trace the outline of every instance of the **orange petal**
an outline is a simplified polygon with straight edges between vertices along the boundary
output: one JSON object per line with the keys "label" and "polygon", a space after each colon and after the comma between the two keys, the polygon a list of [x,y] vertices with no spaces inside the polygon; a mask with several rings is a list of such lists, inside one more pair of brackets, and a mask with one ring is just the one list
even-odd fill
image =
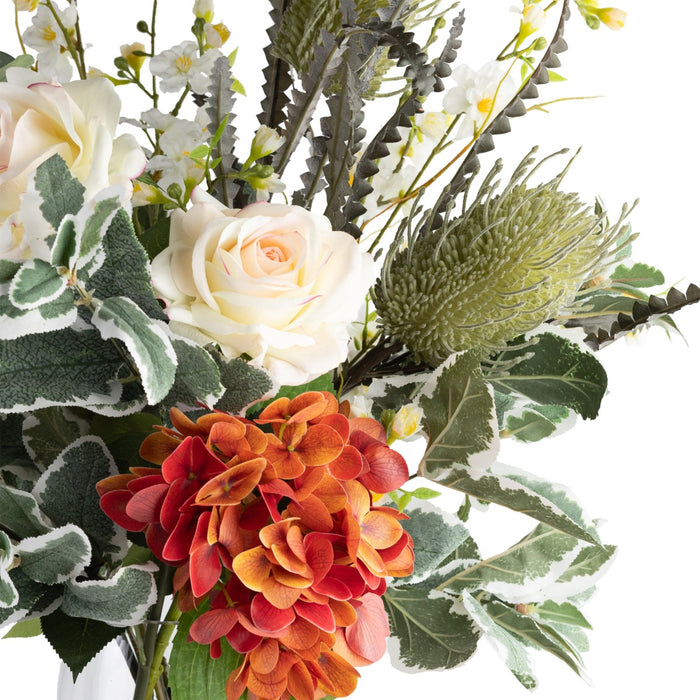
{"label": "orange petal", "polygon": [[342,452],[344,445],[343,439],[334,429],[327,425],[320,424],[309,427],[296,448],[297,452],[306,466],[311,467],[324,465],[336,459]]}
{"label": "orange petal", "polygon": [[165,459],[175,450],[182,440],[171,435],[162,432],[158,432],[150,435],[145,438],[139,450],[139,454],[144,460],[154,464],[162,464]]}
{"label": "orange petal", "polygon": [[209,435],[208,447],[215,447],[222,453],[228,457],[235,455],[238,451],[240,440],[245,437],[246,430],[244,425],[240,421],[232,422],[228,422],[218,421],[212,425]]}
{"label": "orange petal", "polygon": [[249,655],[250,668],[257,674],[267,674],[272,672],[278,664],[280,654],[279,643],[273,639],[264,639]]}
{"label": "orange petal", "polygon": [[393,545],[399,540],[403,533],[403,529],[398,521],[385,513],[378,511],[371,511],[362,518],[361,523],[362,537],[367,543],[376,549],[385,549]]}
{"label": "orange petal", "polygon": [[279,582],[275,577],[269,577],[263,585],[261,592],[269,602],[277,608],[284,609],[292,607],[299,597],[303,587],[291,587]]}
{"label": "orange petal", "polygon": [[289,407],[291,400],[287,397],[281,397],[267,405],[260,414],[256,422],[262,424],[272,422],[285,422],[289,416]]}
{"label": "orange petal", "polygon": [[368,489],[357,481],[352,480],[342,483],[348,498],[348,504],[355,518],[360,522],[363,517],[370,510],[370,495]]}
{"label": "orange petal", "polygon": [[297,700],[314,700],[314,686],[312,677],[307,667],[302,661],[298,661],[290,670],[288,676],[288,682],[287,687],[292,696]]}
{"label": "orange petal", "polygon": [[351,431],[357,430],[363,432],[380,441],[386,444],[386,434],[382,425],[377,421],[375,419],[363,417],[350,419],[350,427]]}
{"label": "orange petal", "polygon": [[289,503],[287,510],[291,516],[298,517],[305,527],[312,531],[325,532],[330,532],[333,527],[333,521],[331,515],[323,502],[316,495],[312,494],[299,503]]}
{"label": "orange petal", "polygon": [[210,480],[198,491],[195,501],[196,505],[234,505],[239,503],[252,492],[259,482],[267,463],[264,458],[256,458],[231,467],[221,474]]}
{"label": "orange petal", "polygon": [[233,561],[233,569],[236,574],[244,585],[248,588],[255,591],[261,591],[265,581],[271,573],[271,565],[266,556],[264,547],[258,546],[238,554]]}
{"label": "orange petal", "polygon": [[327,406],[327,400],[323,393],[314,391],[309,391],[299,395],[292,400],[289,407],[290,423],[308,422],[324,414]]}
{"label": "orange petal", "polygon": [[368,545],[365,541],[361,539],[358,546],[357,557],[366,565],[370,572],[380,577],[386,576],[386,569],[383,561],[381,557],[375,549]]}
{"label": "orange petal", "polygon": [[326,688],[330,694],[336,697],[346,697],[354,692],[359,674],[355,668],[337,654],[329,650],[321,654],[318,660],[319,665],[331,683],[331,687]]}

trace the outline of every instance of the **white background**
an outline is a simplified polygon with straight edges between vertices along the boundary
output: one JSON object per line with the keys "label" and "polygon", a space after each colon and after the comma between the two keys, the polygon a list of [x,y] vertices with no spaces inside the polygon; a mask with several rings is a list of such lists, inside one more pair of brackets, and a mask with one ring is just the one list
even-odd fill
{"label": "white background", "polygon": [[[599,354],[609,373],[609,393],[596,422],[581,422],[563,436],[523,449],[504,444],[501,460],[570,486],[594,517],[604,519],[603,539],[620,547],[618,557],[584,611],[595,628],[586,662],[590,686],[557,660],[537,654],[538,700],[606,700],[621,697],[697,698],[698,609],[697,504],[700,491],[697,391],[700,386],[700,304],[676,316],[689,345],[676,336],[670,342],[658,327],[632,342],[620,341]],[[544,154],[565,146],[584,148],[564,184],[589,200],[600,194],[614,213],[623,201],[642,200],[631,220],[641,235],[635,245],[635,260],[654,264],[666,273],[667,282],[684,290],[689,281],[700,282],[698,199],[700,139],[696,130],[697,106],[691,72],[695,57],[700,8],[687,0],[627,2],[628,24],[622,32],[589,31],[579,16],[572,16],[566,35],[570,50],[562,56],[562,72],[569,80],[542,91],[542,98],[601,95],[600,99],[553,104],[550,114],[535,112],[512,122],[513,133],[496,139],[497,152],[513,163],[536,143]],[[430,697],[471,698],[488,693],[491,697],[524,698],[528,696],[484,642],[467,665],[450,672],[405,676],[382,662],[364,670],[356,698],[384,697],[390,692],[407,700]],[[3,697],[50,698],[55,695],[58,660],[44,640],[0,641],[0,671],[3,677]],[[84,35],[94,45],[92,62],[107,70],[120,44],[137,40],[134,23],[147,15],[146,2],[123,0],[118,3],[83,3]],[[461,61],[477,67],[500,49],[509,36],[500,24],[479,22],[480,4],[507,8],[513,2],[465,0],[468,27]],[[246,66],[266,42],[261,29],[265,3],[237,3],[228,11],[220,0],[218,15],[234,32],[229,47],[241,45],[239,65]],[[497,517],[494,506],[486,519],[472,524],[487,556],[515,541],[524,530],[520,518]],[[251,125],[258,110],[258,76],[240,75],[251,99],[237,102]],[[188,38],[189,2],[167,3],[182,10],[181,31],[170,18],[173,43]],[[16,54],[10,23],[11,2],[5,2],[0,48]]]}

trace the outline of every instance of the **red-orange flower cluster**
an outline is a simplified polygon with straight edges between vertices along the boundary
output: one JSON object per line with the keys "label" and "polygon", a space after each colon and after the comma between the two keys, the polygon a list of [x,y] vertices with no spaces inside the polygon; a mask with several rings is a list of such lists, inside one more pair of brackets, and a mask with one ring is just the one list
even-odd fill
{"label": "red-orange flower cluster", "polygon": [[115,522],[130,531],[144,531],[150,548],[160,560],[178,567],[174,581],[180,607],[191,609],[207,596],[210,607],[191,624],[190,639],[210,646],[211,656],[219,657],[223,638],[244,657],[241,665],[232,671],[226,686],[227,698],[235,700],[248,688],[248,698],[312,700],[325,694],[343,698],[354,691],[358,675],[354,667],[374,662],[384,654],[389,627],[382,601],[387,576],[407,576],[413,569],[413,542],[400,524],[404,516],[393,508],[373,505],[373,496],[399,488],[409,478],[406,462],[388,446],[382,425],[371,419],[347,419],[332,393],[309,391],[293,399],[281,398],[268,405],[254,422],[217,411],[192,421],[176,408],[171,410],[172,429],[162,427],[143,442],[141,456],[159,468],[132,468],[130,473],[108,478],[98,483],[102,508]]}

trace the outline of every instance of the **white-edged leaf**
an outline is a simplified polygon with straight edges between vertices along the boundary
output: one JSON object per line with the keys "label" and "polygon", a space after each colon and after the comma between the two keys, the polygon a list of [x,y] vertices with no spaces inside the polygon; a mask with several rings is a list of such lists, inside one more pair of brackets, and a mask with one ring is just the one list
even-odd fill
{"label": "white-edged leaf", "polygon": [[494,647],[502,660],[523,686],[529,689],[535,689],[537,683],[526,646],[496,623],[488,614],[480,603],[469,593],[462,596],[462,602],[467,612],[474,622]]}
{"label": "white-edged leaf", "polygon": [[22,310],[13,305],[6,294],[0,295],[0,340],[13,340],[28,335],[40,333],[47,333],[63,329],[73,325],[77,318],[77,308],[75,304],[74,293],[65,287],[62,292],[56,299],[37,308]]}
{"label": "white-edged leaf", "polygon": [[173,384],[176,372],[177,358],[164,323],[148,317],[131,299],[124,297],[113,297],[96,303],[96,309],[91,322],[100,332],[103,339],[117,339],[125,344],[138,369],[141,382],[149,404],[156,404],[166,396]]}
{"label": "white-edged leaf", "polygon": [[11,608],[17,605],[19,601],[19,594],[10,577],[8,571],[12,566],[14,557],[14,553],[12,543],[6,533],[0,530],[0,608]]}
{"label": "white-edged leaf", "polygon": [[428,445],[419,468],[420,475],[451,487],[453,479],[452,467],[455,463],[467,465],[474,470],[485,470],[496,458],[499,447],[498,426],[495,411],[492,390],[482,377],[480,366],[480,354],[475,351],[468,351],[450,357],[437,369],[426,383],[417,400],[424,412],[423,424],[428,436]]}
{"label": "white-edged leaf", "polygon": [[485,471],[471,469],[462,465],[453,464],[449,480],[442,483],[464,492],[478,499],[503,506],[526,515],[570,535],[594,544],[599,544],[599,539],[592,521],[587,517],[580,504],[566,487],[543,480],[530,473],[499,463],[495,463]]}
{"label": "white-edged leaf", "polygon": [[156,583],[153,575],[157,568],[155,564],[147,564],[123,567],[107,580],[68,581],[65,586],[65,591],[61,609],[67,614],[74,617],[83,617],[102,621],[115,626],[130,626],[142,622],[149,608],[155,603],[157,595]]}
{"label": "white-edged leaf", "polygon": [[66,288],[66,281],[51,264],[39,259],[33,259],[26,262],[14,276],[10,285],[9,294],[10,301],[19,309],[24,311],[34,309],[58,299],[64,292]]}
{"label": "white-edged leaf", "polygon": [[586,546],[581,549],[569,566],[548,589],[547,598],[555,602],[564,602],[592,588],[599,579],[608,569],[613,562],[617,549],[612,545],[605,545],[601,546]]}
{"label": "white-edged leaf", "polygon": [[61,451],[79,437],[88,433],[89,425],[87,421],[79,416],[68,407],[50,407],[35,411],[24,418],[22,425],[22,440],[24,447],[34,463],[43,471],[53,462]]}
{"label": "white-edged leaf", "polygon": [[102,479],[118,474],[118,468],[103,440],[93,435],[86,435],[78,438],[59,453],[34,486],[33,493],[42,510],[57,525],[73,524],[81,528],[98,547],[100,555],[106,555],[113,559],[119,559],[127,552],[127,542],[124,530],[116,527],[110,518],[101,509],[95,484]]}
{"label": "white-edged leaf", "polygon": [[24,336],[10,341],[0,341],[0,410],[15,413],[26,412],[55,405],[71,405],[113,404],[120,400],[123,385],[116,379],[124,360],[112,343],[105,343],[95,329],[77,330],[66,328],[58,331]]}
{"label": "white-edged leaf", "polygon": [[4,484],[0,484],[0,525],[20,539],[45,534],[51,530],[51,526],[47,521],[33,495],[29,493]]}
{"label": "white-edged leaf", "polygon": [[545,525],[540,524],[517,543],[501,553],[451,572],[438,587],[442,590],[455,593],[467,590],[487,590],[500,598],[513,603],[523,603],[538,602],[550,599],[549,589],[569,567],[582,549],[582,543],[577,539]]}
{"label": "white-edged leaf", "polygon": [[475,651],[480,634],[458,600],[447,596],[437,594],[428,587],[419,584],[405,587],[390,587],[383,597],[390,624],[392,635],[389,641],[389,652],[392,658],[392,664],[409,671],[446,669],[455,667],[466,661]]}
{"label": "white-edged leaf", "polygon": [[21,540],[15,548],[20,559],[22,571],[32,580],[49,585],[65,582],[78,576],[90,563],[91,555],[91,546],[87,535],[76,525],[68,524],[41,535]]}
{"label": "white-edged leaf", "polygon": [[199,345],[185,338],[173,338],[172,344],[177,356],[177,368],[174,383],[165,400],[165,404],[169,407],[177,407],[183,410],[194,407],[200,402],[208,406],[214,406],[224,393],[225,388],[221,381],[218,365],[207,351]]}
{"label": "white-edged leaf", "polygon": [[403,527],[411,536],[416,544],[414,570],[411,578],[402,580],[401,585],[418,581],[427,577],[452,553],[459,547],[470,546],[473,550],[471,557],[478,559],[479,555],[477,547],[464,523],[454,515],[441,510],[436,506],[425,501],[419,502],[413,501],[406,512],[410,519],[403,522]]}

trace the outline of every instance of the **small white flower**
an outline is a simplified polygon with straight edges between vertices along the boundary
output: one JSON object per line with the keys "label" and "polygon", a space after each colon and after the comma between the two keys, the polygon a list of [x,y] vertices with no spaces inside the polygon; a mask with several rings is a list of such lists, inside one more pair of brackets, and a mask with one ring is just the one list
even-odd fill
{"label": "small white flower", "polygon": [[164,92],[177,92],[183,89],[188,83],[194,93],[205,93],[209,85],[209,77],[214,61],[223,54],[216,49],[210,49],[200,56],[197,44],[191,41],[186,41],[160,53],[152,58],[149,65],[151,73],[161,79],[160,90]]}
{"label": "small white flower", "polygon": [[503,72],[500,62],[492,61],[483,66],[478,72],[465,65],[460,66],[453,71],[452,76],[458,85],[448,91],[443,102],[444,111],[454,115],[463,114],[465,118],[457,137],[475,134],[488,122],[492,120],[507,104],[515,92],[515,84],[511,77]]}
{"label": "small white flower", "polygon": [[371,398],[368,398],[367,393],[368,387],[364,386],[356,389],[347,398],[349,405],[349,411],[348,418],[361,418],[372,417],[372,412],[373,402]]}
{"label": "small white flower", "polygon": [[267,126],[263,125],[258,128],[254,137],[251,147],[249,160],[256,161],[278,150],[284,141],[283,137],[279,135],[277,131]]}
{"label": "small white flower", "polygon": [[164,191],[172,184],[177,184],[181,186],[184,192],[188,192],[203,179],[205,173],[202,167],[188,156],[192,150],[206,141],[206,135],[201,126],[191,121],[180,119],[168,114],[164,114],[154,108],[140,115],[143,122],[161,132],[159,144],[163,154],[152,157],[148,162],[147,169],[151,172],[159,172],[158,184]]}
{"label": "small white flower", "polygon": [[[45,80],[50,81],[54,80],[60,83],[69,81],[72,76],[72,67],[67,49],[68,44],[61,28],[50,10],[45,6],[39,6],[30,26],[23,34],[23,39],[26,45],[36,50],[40,77]],[[66,8],[57,12],[63,25],[70,35],[74,30],[77,19],[77,8],[72,4]]]}

